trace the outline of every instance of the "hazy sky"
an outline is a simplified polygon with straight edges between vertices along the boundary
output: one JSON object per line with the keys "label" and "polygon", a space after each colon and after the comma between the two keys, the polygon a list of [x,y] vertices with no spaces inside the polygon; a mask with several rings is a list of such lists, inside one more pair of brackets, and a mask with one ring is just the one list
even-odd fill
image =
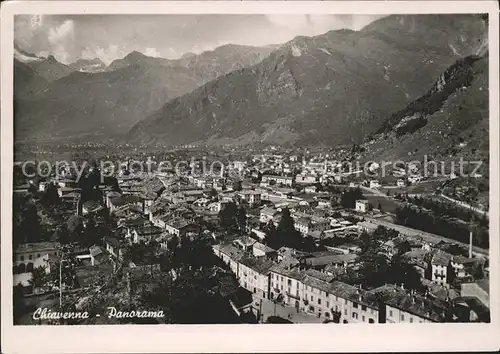
{"label": "hazy sky", "polygon": [[131,51],[136,50],[150,56],[158,56],[168,58],[176,58],[189,51],[197,53],[230,43],[236,44],[261,45],[284,43],[298,35],[310,36],[341,28],[360,29],[382,15],[357,15],[70,15],[17,15],[15,19],[15,41],[25,51],[45,56],[52,54],[62,63],[69,63],[81,58],[89,58],[100,57],[107,65],[114,59],[123,57]]}

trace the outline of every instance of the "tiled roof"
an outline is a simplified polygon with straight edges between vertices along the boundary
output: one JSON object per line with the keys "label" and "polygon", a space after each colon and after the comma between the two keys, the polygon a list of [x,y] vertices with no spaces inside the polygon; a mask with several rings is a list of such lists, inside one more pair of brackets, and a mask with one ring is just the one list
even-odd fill
{"label": "tiled roof", "polygon": [[240,263],[256,271],[261,274],[265,274],[263,275],[269,274],[271,268],[274,264],[274,262],[273,261],[260,258],[248,257],[244,257],[240,259]]}
{"label": "tiled roof", "polygon": [[447,266],[449,263],[452,257],[451,255],[445,252],[439,251],[434,254],[434,255],[431,263],[436,265]]}
{"label": "tiled roof", "polygon": [[309,269],[305,271],[306,275],[320,280],[322,281],[329,282],[333,281],[334,277],[330,275],[324,273],[313,269]]}
{"label": "tiled roof", "polygon": [[136,232],[139,234],[145,235],[146,234],[158,234],[162,233],[163,229],[159,227],[155,226],[151,224],[145,224],[147,225],[142,225],[139,227],[135,228]]}
{"label": "tiled roof", "polygon": [[97,255],[102,254],[102,249],[98,246],[91,246],[89,250],[90,254],[94,257],[99,256]]}
{"label": "tiled roof", "polygon": [[128,194],[127,195],[123,195],[118,197],[114,197],[110,198],[110,201],[113,205],[118,206],[122,206],[127,204],[141,202],[142,198],[136,195]]}
{"label": "tiled roof", "polygon": [[276,209],[267,207],[263,207],[265,208],[261,209],[260,213],[263,214],[270,215],[272,216],[278,213],[278,211]]}
{"label": "tiled roof", "polygon": [[231,244],[228,244],[224,245],[218,245],[218,247],[213,246],[215,249],[228,256],[232,259],[236,261],[238,261],[244,256],[244,252]]}
{"label": "tiled roof", "polygon": [[90,201],[86,201],[83,205],[84,208],[89,211],[93,211],[97,209],[102,208],[102,206],[98,201],[92,200],[88,200]]}
{"label": "tiled roof", "polygon": [[455,262],[461,264],[472,264],[481,261],[477,258],[470,258],[462,256],[452,256],[451,259],[452,262]]}
{"label": "tiled roof", "polygon": [[21,244],[16,248],[15,252],[18,253],[23,253],[40,252],[44,251],[49,250],[51,251],[56,249],[60,246],[58,242],[39,242],[37,243],[27,243]]}
{"label": "tiled roof", "polygon": [[257,241],[254,239],[248,236],[243,236],[239,238],[234,240],[233,243],[236,242],[241,244],[242,245],[246,246],[250,246],[254,245]]}
{"label": "tiled roof", "polygon": [[384,300],[386,304],[417,316],[423,318],[436,322],[444,322],[445,320],[448,308],[446,304],[438,300],[434,299],[426,298],[420,295],[411,295],[403,291],[399,291],[390,295]]}
{"label": "tiled roof", "polygon": [[325,255],[317,257],[309,258],[305,262],[314,266],[318,266],[331,264],[335,264],[347,262],[352,262],[356,260],[358,256],[354,254],[349,253],[347,254],[339,254]]}
{"label": "tiled roof", "polygon": [[272,248],[259,242],[257,242],[253,244],[253,247],[264,252],[269,253],[274,252],[276,251]]}

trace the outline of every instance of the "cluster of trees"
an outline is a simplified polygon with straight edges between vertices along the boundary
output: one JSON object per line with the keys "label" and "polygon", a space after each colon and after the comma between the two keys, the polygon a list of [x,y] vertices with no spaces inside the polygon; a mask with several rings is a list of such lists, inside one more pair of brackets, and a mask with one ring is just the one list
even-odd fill
{"label": "cluster of trees", "polygon": [[62,244],[77,243],[89,247],[93,245],[102,245],[104,237],[109,231],[106,225],[102,224],[98,225],[95,219],[91,217],[88,218],[85,227],[84,224],[84,218],[77,215],[71,215],[66,222],[58,226],[51,238],[52,241],[56,241]]}
{"label": "cluster of trees", "polygon": [[[469,234],[470,230],[468,226],[464,225],[441,216],[434,215],[430,212],[417,209],[410,206],[404,206],[396,209],[396,223],[423,231],[443,236],[460,242],[467,243],[469,242]],[[485,248],[489,248],[489,231],[487,226],[475,225],[473,232],[473,244],[479,247]]]}
{"label": "cluster of trees", "polygon": [[21,319],[25,316],[29,314],[31,318],[33,312],[36,310],[36,306],[33,304],[28,304],[24,296],[25,292],[25,288],[20,284],[13,287],[13,310],[14,324],[21,324]]}
{"label": "cluster of trees", "polygon": [[50,183],[47,187],[46,191],[42,194],[40,200],[42,204],[45,208],[50,209],[55,208],[61,205],[61,201],[58,193],[57,188],[54,184]]}
{"label": "cluster of trees", "polygon": [[95,165],[92,170],[92,171],[82,176],[78,182],[78,187],[81,188],[81,198],[82,202],[90,200],[98,200],[102,199],[102,193],[97,187],[102,184],[106,185],[111,187],[113,191],[120,192],[118,181],[115,177],[109,176],[103,176],[100,170]]}
{"label": "cluster of trees", "polygon": [[[42,266],[34,268],[30,282],[30,284],[33,288],[33,290],[38,289],[44,291],[49,291],[59,287],[61,281],[63,288],[75,288],[79,287],[78,279],[76,276],[75,268],[78,261],[74,258],[64,258],[62,265],[59,261],[53,263],[51,266],[50,272],[47,272],[46,266]],[[61,279],[59,273],[61,271]]]}
{"label": "cluster of trees", "polygon": [[242,181],[240,180],[238,180],[233,182],[233,190],[236,191],[241,191],[242,189]]}
{"label": "cluster of trees", "polygon": [[358,186],[357,188],[351,188],[343,192],[341,196],[341,203],[342,207],[347,208],[354,209],[356,200],[363,199],[363,195],[361,190]]}
{"label": "cluster of trees", "polygon": [[[66,207],[59,197],[57,187],[53,184],[48,184],[46,191],[42,192],[35,191],[33,194],[21,195],[15,195],[13,199],[13,245],[15,247],[22,243],[49,241],[57,241],[63,243],[79,242],[84,245],[88,245],[99,244],[102,238],[106,233],[106,227],[97,225],[95,220],[89,219],[85,228],[83,226],[83,218],[75,215],[63,222],[62,216]],[[95,187],[99,184],[100,173],[94,170],[91,174],[81,179],[80,184],[82,188],[82,196],[81,203],[87,200],[98,198],[99,201],[101,192]],[[60,225],[56,229],[43,227],[41,222],[44,215],[55,220],[61,221]],[[116,178],[113,183],[110,179],[108,183],[117,185]]]}
{"label": "cluster of trees", "polygon": [[[474,78],[473,71],[473,63],[481,58],[477,56],[468,56],[458,61],[447,69],[442,76],[446,84],[438,91],[436,83],[427,93],[411,103],[403,109],[395,113],[385,121],[375,134],[390,133],[404,117],[413,116],[425,117],[434,113],[441,109],[444,103],[448,97],[462,87],[468,87]],[[419,128],[419,125],[413,127],[415,130]],[[409,130],[411,133],[413,130]]]}
{"label": "cluster of trees", "polygon": [[14,248],[23,243],[43,241],[42,228],[40,224],[40,217],[38,214],[38,209],[33,200],[29,195],[25,196],[21,196],[15,195],[13,199],[13,244]]}
{"label": "cluster of trees", "polygon": [[161,254],[159,258],[160,264],[160,269],[163,271],[169,271],[173,269],[177,271],[190,267],[196,269],[207,268],[219,264],[219,258],[216,257],[207,239],[202,237],[194,237],[196,238],[184,237],[180,238],[175,236],[167,241],[167,252]]}
{"label": "cluster of trees", "polygon": [[299,230],[295,230],[294,221],[290,214],[289,208],[285,208],[282,213],[282,217],[277,227],[276,228],[272,221],[267,224],[264,228],[266,235],[264,242],[270,247],[274,249],[278,249],[284,246],[307,252],[319,251],[321,248],[317,246],[314,238],[310,236],[303,237]]}
{"label": "cluster of trees", "polygon": [[346,280],[351,283],[358,283],[370,288],[374,288],[389,283],[401,285],[408,289],[413,289],[421,292],[425,290],[421,282],[420,275],[417,270],[402,257],[406,249],[400,249],[391,259],[384,253],[380,246],[382,241],[386,238],[391,238],[390,230],[379,228],[376,235],[364,232],[360,237],[360,246],[362,250],[359,260],[361,267],[356,271],[351,271],[347,273]]}
{"label": "cluster of trees", "polygon": [[141,265],[145,264],[150,265],[156,264],[158,260],[157,253],[158,245],[156,241],[151,241],[147,243],[142,242],[130,244],[125,250],[124,255],[124,259],[126,262],[130,261],[137,265]]}
{"label": "cluster of trees", "polygon": [[219,224],[221,228],[225,231],[229,233],[240,232],[244,232],[246,226],[246,222],[247,218],[245,208],[242,206],[238,207],[235,202],[229,202],[219,213]]}
{"label": "cluster of trees", "polygon": [[488,226],[488,219],[484,213],[481,217],[476,216],[472,211],[456,206],[446,202],[441,202],[434,200],[430,198],[420,197],[400,196],[400,200],[405,200],[413,204],[426,209],[430,211],[435,215],[439,217],[447,217],[460,219],[468,222],[472,221],[476,221],[482,226]]}
{"label": "cluster of trees", "polygon": [[154,280],[152,289],[143,289],[139,299],[140,304],[154,308],[161,309],[165,315],[161,322],[186,324],[191,323],[201,324],[212,323],[240,323],[239,319],[231,308],[227,299],[221,293],[220,288],[223,284],[230,287],[235,291],[239,286],[234,275],[230,275],[231,279],[227,279],[229,275],[219,270],[226,265],[215,256],[208,240],[201,237],[189,238],[190,237],[179,238],[175,237],[168,241],[168,251],[159,256],[160,270],[167,274]]}

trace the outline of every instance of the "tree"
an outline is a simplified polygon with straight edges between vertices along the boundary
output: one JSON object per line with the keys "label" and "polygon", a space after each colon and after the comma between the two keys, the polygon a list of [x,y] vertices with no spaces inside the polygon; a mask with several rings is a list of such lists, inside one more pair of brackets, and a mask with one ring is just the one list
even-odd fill
{"label": "tree", "polygon": [[432,278],[432,267],[430,263],[426,262],[426,267],[424,273],[424,278],[428,280],[431,280]]}
{"label": "tree", "polygon": [[275,236],[276,228],[272,220],[271,220],[261,228],[263,229],[263,230],[266,235],[264,241],[264,243],[270,247],[274,248],[275,247],[271,246],[275,244]]}
{"label": "tree", "polygon": [[273,236],[275,245],[270,247],[277,249],[283,246],[285,246],[297,249],[301,249],[302,243],[302,235],[295,228],[293,219],[288,208],[284,208],[282,212],[282,216],[277,228]]}
{"label": "tree", "polygon": [[411,245],[408,240],[404,240],[396,245],[397,253],[402,254],[403,254],[410,251],[411,249]]}
{"label": "tree", "polygon": [[229,202],[231,203],[227,203],[226,207],[222,209],[219,213],[219,222],[220,226],[228,232],[235,232],[238,228],[238,221],[237,217],[238,213],[238,208],[234,202]]}
{"label": "tree", "polygon": [[217,189],[216,191],[213,187],[210,191],[209,197],[210,196],[211,198],[215,198],[218,194]]}
{"label": "tree", "polygon": [[483,264],[478,263],[474,265],[472,269],[472,275],[474,279],[475,280],[479,280],[484,278]]}
{"label": "tree", "polygon": [[148,252],[148,244],[147,246],[144,242],[140,242],[138,243],[134,243],[128,246],[127,249],[127,258],[132,262],[136,264],[141,264],[146,260]]}
{"label": "tree", "polygon": [[420,274],[417,270],[402,257],[401,253],[398,253],[392,257],[386,279],[388,282],[392,282],[396,284],[403,284],[406,289],[410,289],[419,291],[423,291],[423,287]]}
{"label": "tree", "polygon": [[453,284],[456,278],[456,274],[454,269],[451,265],[451,262],[447,267],[447,271],[446,269],[447,275],[446,273],[447,277],[446,280],[448,284]]}
{"label": "tree", "polygon": [[240,229],[240,232],[244,232],[246,227],[247,219],[247,217],[245,209],[242,205],[238,210],[237,220],[239,229]]}
{"label": "tree", "polygon": [[236,191],[241,191],[242,189],[242,181],[240,180],[238,180],[233,182],[233,190]]}
{"label": "tree", "polygon": [[316,249],[316,243],[315,239],[311,236],[307,236],[302,239],[302,244],[300,248],[302,250],[308,252],[314,252]]}
{"label": "tree", "polygon": [[96,224],[95,220],[91,217],[90,217],[85,228],[84,227],[83,233],[81,239],[81,243],[87,246],[98,245],[101,243],[101,239],[99,229]]}
{"label": "tree", "polygon": [[62,224],[58,226],[56,230],[53,234],[51,240],[52,241],[58,242],[62,244],[66,244],[70,242],[70,235],[66,224]]}
{"label": "tree", "polygon": [[351,209],[355,208],[355,204],[356,200],[363,199],[363,195],[361,190],[358,186],[357,188],[351,189],[348,190],[343,192],[341,196],[341,205],[345,208],[351,208]]}
{"label": "tree", "polygon": [[13,307],[14,323],[15,325],[26,311],[26,302],[24,296],[24,288],[21,284],[17,284],[17,285],[13,287]]}
{"label": "tree", "polygon": [[[227,299],[222,295],[228,292],[232,293],[239,285],[234,275],[228,277],[226,273],[220,272],[216,266],[220,261],[214,254],[210,244],[205,238],[197,237],[184,237],[179,241],[172,241],[166,253],[160,257],[160,269],[168,274],[153,280],[151,290],[146,289],[142,292],[139,303],[155,308],[160,308],[165,312],[165,323],[236,323],[240,322],[232,310]],[[172,277],[171,270],[175,270],[175,278]]]}
{"label": "tree", "polygon": [[60,200],[57,188],[54,184],[50,183],[49,185],[48,183],[47,189],[43,194],[41,200],[42,204],[47,207],[53,207],[59,205],[61,201]]}
{"label": "tree", "polygon": [[113,189],[111,190],[117,192],[121,193],[121,190],[119,186],[118,180],[116,177],[110,176],[105,176],[103,180],[105,185],[109,186]]}
{"label": "tree", "polygon": [[84,229],[83,222],[83,218],[80,216],[76,215],[72,215],[68,220],[66,224],[70,237],[73,240],[79,240],[82,233]]}
{"label": "tree", "polygon": [[50,277],[48,275],[46,271],[46,267],[44,266],[40,266],[35,268],[34,268],[32,273],[32,277],[29,282],[32,287],[33,287],[33,291],[35,291],[35,289],[40,289],[45,290],[48,281],[50,281]]}
{"label": "tree", "polygon": [[375,237],[375,233],[371,235],[367,232],[368,231],[363,230],[360,235],[359,238],[359,244],[362,253],[365,253],[369,251],[378,247],[378,242]]}
{"label": "tree", "polygon": [[319,182],[317,182],[313,185],[316,187],[316,191],[318,192],[322,192],[323,190],[323,185]]}
{"label": "tree", "polygon": [[38,242],[42,240],[42,230],[40,224],[40,219],[37,208],[30,197],[18,198],[14,197],[13,214],[14,221],[13,240],[14,247],[21,243],[34,242]]}

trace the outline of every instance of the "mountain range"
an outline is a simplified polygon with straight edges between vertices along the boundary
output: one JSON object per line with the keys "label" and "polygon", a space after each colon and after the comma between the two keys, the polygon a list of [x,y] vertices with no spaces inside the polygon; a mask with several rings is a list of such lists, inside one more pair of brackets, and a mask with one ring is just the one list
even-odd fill
{"label": "mountain range", "polygon": [[364,158],[368,160],[375,158],[386,161],[393,161],[399,159],[423,161],[425,155],[428,161],[458,161],[459,156],[466,161],[482,161],[484,165],[481,170],[481,174],[488,175],[489,155],[489,113],[488,56],[485,52],[482,56],[472,55],[459,60],[442,73],[426,93],[402,109],[388,117],[374,135],[367,138],[363,145],[365,151]]}
{"label": "mountain range", "polygon": [[[234,70],[257,63],[271,52],[273,48],[227,45],[208,52],[175,60],[149,57],[139,52],[132,52],[122,59],[113,61],[109,66],[103,69],[99,62],[80,61],[68,66],[59,63],[61,68],[68,68],[69,73],[60,71],[61,76],[54,80],[45,79],[48,83],[41,80],[39,72],[33,68],[34,61],[21,61],[16,56],[15,65],[16,88],[15,93],[15,129],[16,139],[21,140],[66,138],[85,135],[88,139],[96,136],[105,139],[127,131],[132,125],[161,107],[165,102],[191,91],[208,81]],[[87,70],[81,69],[98,64],[100,70]],[[51,57],[47,59],[37,58],[36,62],[53,62]]]}
{"label": "mountain range", "polygon": [[71,73],[72,69],[56,60],[52,55],[45,58],[22,50],[15,42],[14,47],[14,92],[16,97],[30,97],[37,95],[47,87],[50,82],[57,80]]}
{"label": "mountain range", "polygon": [[[115,60],[102,73],[74,71],[55,80],[42,76],[26,62],[15,61],[16,88],[15,107],[15,139],[48,139],[89,136],[105,139],[114,138],[130,143],[174,145],[191,144],[251,144],[264,143],[321,145],[358,144],[373,136],[389,136],[391,130],[396,139],[405,139],[412,134],[401,135],[393,129],[405,116],[404,109],[425,95],[450,67],[467,57],[482,58],[487,50],[487,25],[482,17],[473,15],[392,15],[375,21],[359,31],[339,30],[312,37],[299,36],[282,45],[262,47],[227,45],[199,55],[189,53],[176,60],[148,57],[138,52],[132,52],[123,59]],[[443,102],[456,96],[454,91]]]}
{"label": "mountain range", "polygon": [[159,142],[174,145],[190,143],[219,144],[290,143],[334,145],[360,143],[366,136],[375,133],[387,118],[424,94],[444,71],[457,60],[472,54],[481,55],[487,48],[487,25],[480,17],[471,15],[394,15],[377,20],[360,31],[343,30],[333,31],[314,37],[298,37],[280,47],[257,65],[235,71],[209,82],[190,93],[167,102],[160,110],[135,125],[126,136],[126,141],[150,144]]}
{"label": "mountain range", "polygon": [[106,64],[100,59],[99,58],[95,58],[93,59],[78,59],[77,61],[70,64],[69,67],[74,71],[88,72],[93,73],[105,71],[107,68]]}

